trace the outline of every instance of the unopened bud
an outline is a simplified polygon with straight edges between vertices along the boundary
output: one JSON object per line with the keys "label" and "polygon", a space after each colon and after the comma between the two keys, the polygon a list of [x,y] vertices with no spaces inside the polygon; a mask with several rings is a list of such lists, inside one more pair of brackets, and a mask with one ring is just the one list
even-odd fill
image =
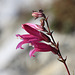
{"label": "unopened bud", "polygon": [[45,22],[44,24],[44,19],[41,19],[40,22],[41,22],[41,26],[44,26]]}
{"label": "unopened bud", "polygon": [[33,11],[32,16],[36,18],[41,17],[43,17],[43,14],[40,12],[34,12]]}

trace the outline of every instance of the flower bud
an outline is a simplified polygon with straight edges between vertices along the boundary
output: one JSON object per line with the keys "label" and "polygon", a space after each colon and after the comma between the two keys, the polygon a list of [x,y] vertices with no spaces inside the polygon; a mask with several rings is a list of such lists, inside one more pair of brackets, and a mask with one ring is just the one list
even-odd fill
{"label": "flower bud", "polygon": [[41,26],[44,27],[45,23],[44,24],[44,19],[41,19],[40,22],[41,22]]}
{"label": "flower bud", "polygon": [[34,12],[33,11],[32,16],[36,18],[40,17],[44,17],[43,16],[42,12]]}

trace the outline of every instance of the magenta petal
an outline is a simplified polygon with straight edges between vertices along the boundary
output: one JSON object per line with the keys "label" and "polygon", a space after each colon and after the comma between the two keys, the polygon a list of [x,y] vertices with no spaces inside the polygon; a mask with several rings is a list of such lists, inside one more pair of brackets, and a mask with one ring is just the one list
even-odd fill
{"label": "magenta petal", "polygon": [[33,35],[27,34],[23,35],[17,34],[16,36],[21,38],[24,39],[39,39],[39,38]]}
{"label": "magenta petal", "polygon": [[21,47],[23,46],[22,45],[26,43],[27,43],[26,39],[25,41],[22,41],[17,45],[16,49],[20,48],[21,49],[25,49]]}
{"label": "magenta petal", "polygon": [[20,36],[20,34],[16,34],[16,37]]}
{"label": "magenta petal", "polygon": [[42,26],[30,23],[24,23],[26,24],[22,24],[22,26],[23,30],[25,25],[26,25],[31,27],[37,30],[43,30],[42,27]]}
{"label": "magenta petal", "polygon": [[53,47],[51,47],[51,46],[44,43],[43,43],[35,42],[37,43],[33,43],[35,49],[36,47],[38,50],[38,52],[46,52],[51,51],[55,54],[58,54],[58,50]]}
{"label": "magenta petal", "polygon": [[50,38],[45,34],[41,32],[40,33],[41,38],[45,41],[50,42]]}
{"label": "magenta petal", "polygon": [[34,53],[37,51],[34,49],[30,51],[29,54],[30,58],[31,56],[35,57]]}
{"label": "magenta petal", "polygon": [[36,42],[38,43],[34,43],[34,47],[36,48],[43,49],[49,49],[51,46],[44,43],[42,43]]}
{"label": "magenta petal", "polygon": [[22,41],[17,45],[16,49],[20,48],[23,49],[25,48],[22,48],[22,45],[26,43],[32,43],[36,42],[41,41],[41,39],[35,36],[31,35],[20,35],[18,34],[15,36],[20,37],[24,40]]}
{"label": "magenta petal", "polygon": [[28,34],[24,35],[17,34],[16,36],[21,38],[25,41],[27,42],[25,43],[37,42],[37,41],[41,41],[41,39],[39,37]]}
{"label": "magenta petal", "polygon": [[26,31],[32,35],[40,37],[40,35],[39,31],[38,31],[35,29],[27,25],[23,25],[23,27]]}
{"label": "magenta petal", "polygon": [[[23,24],[22,23],[22,28],[26,30],[26,31],[32,35],[36,36],[42,39],[43,40],[48,42],[49,40],[50,42],[50,38],[48,36],[41,32],[35,29],[34,25],[36,24],[34,24],[30,26],[30,22],[29,24],[28,22],[29,25]],[[33,27],[32,28],[32,26],[33,26]],[[38,26],[37,25],[37,27],[38,27]]]}

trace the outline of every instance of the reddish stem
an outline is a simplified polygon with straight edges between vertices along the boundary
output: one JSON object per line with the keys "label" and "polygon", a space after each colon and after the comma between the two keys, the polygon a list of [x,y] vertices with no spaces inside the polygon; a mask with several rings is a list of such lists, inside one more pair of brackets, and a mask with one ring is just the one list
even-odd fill
{"label": "reddish stem", "polygon": [[48,22],[46,17],[44,13],[43,12],[43,16],[45,20],[47,25],[48,31],[50,34],[50,30]]}
{"label": "reddish stem", "polygon": [[50,33],[50,31],[47,19],[46,20],[46,21],[49,33]]}
{"label": "reddish stem", "polygon": [[66,64],[66,62],[64,62],[65,67],[68,73],[68,75],[70,75],[69,69],[68,68]]}
{"label": "reddish stem", "polygon": [[[68,75],[70,75],[70,73],[66,63],[66,59],[63,59],[63,58],[59,50],[59,47],[58,49],[58,53],[59,51],[58,55],[60,59],[61,57],[61,61],[64,65],[67,71]],[[45,15],[44,13],[44,17],[48,28],[49,34],[50,32],[49,25]],[[52,34],[49,36],[51,36],[53,43],[52,44],[56,47],[57,46]]]}
{"label": "reddish stem", "polygon": [[58,55],[60,59],[61,57],[61,61],[64,65],[67,71],[68,75],[70,75],[70,73],[66,63],[66,59],[63,59],[62,55],[61,54],[59,50],[59,55]]}

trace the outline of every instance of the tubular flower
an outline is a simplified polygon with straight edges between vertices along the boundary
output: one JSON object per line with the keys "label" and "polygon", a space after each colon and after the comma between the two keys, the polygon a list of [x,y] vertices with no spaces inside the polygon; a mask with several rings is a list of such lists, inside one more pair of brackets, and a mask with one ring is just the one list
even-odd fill
{"label": "tubular flower", "polygon": [[47,36],[43,33],[37,30],[39,29],[40,31],[40,27],[35,25],[36,24],[27,23],[26,24],[22,24],[22,28],[28,32],[29,34],[22,35],[18,34],[16,36],[21,38],[23,40],[17,45],[16,49],[20,48],[23,49],[22,46],[23,44],[28,43],[35,43],[43,40],[48,42],[50,40],[48,36]]}
{"label": "tubular flower", "polygon": [[[22,24],[22,28],[25,30],[30,34],[38,37],[47,42],[50,41],[50,38],[46,35],[45,34],[37,30],[40,30],[40,27],[38,26],[38,29],[37,28],[35,24],[32,24],[30,25],[30,23]],[[41,29],[43,29],[41,28]],[[34,25],[34,26],[33,25]]]}
{"label": "tubular flower", "polygon": [[23,46],[22,45],[26,43],[30,43],[38,41],[41,41],[42,39],[38,37],[28,34],[27,35],[23,35],[17,34],[16,36],[21,38],[23,40],[17,45],[16,49],[20,48],[21,49],[25,49],[21,47]]}
{"label": "tubular flower", "polygon": [[37,52],[49,52],[50,51],[54,53],[54,54],[58,54],[58,50],[53,47],[51,47],[51,46],[44,43],[35,42],[37,43],[32,43],[32,44],[34,47],[34,49],[30,51],[29,55],[31,58],[31,56],[35,57],[34,53]]}
{"label": "tubular flower", "polygon": [[41,25],[34,24],[30,23],[24,23],[26,24],[22,24],[22,28],[25,29],[25,27],[23,26],[27,25],[37,30],[43,30]]}

